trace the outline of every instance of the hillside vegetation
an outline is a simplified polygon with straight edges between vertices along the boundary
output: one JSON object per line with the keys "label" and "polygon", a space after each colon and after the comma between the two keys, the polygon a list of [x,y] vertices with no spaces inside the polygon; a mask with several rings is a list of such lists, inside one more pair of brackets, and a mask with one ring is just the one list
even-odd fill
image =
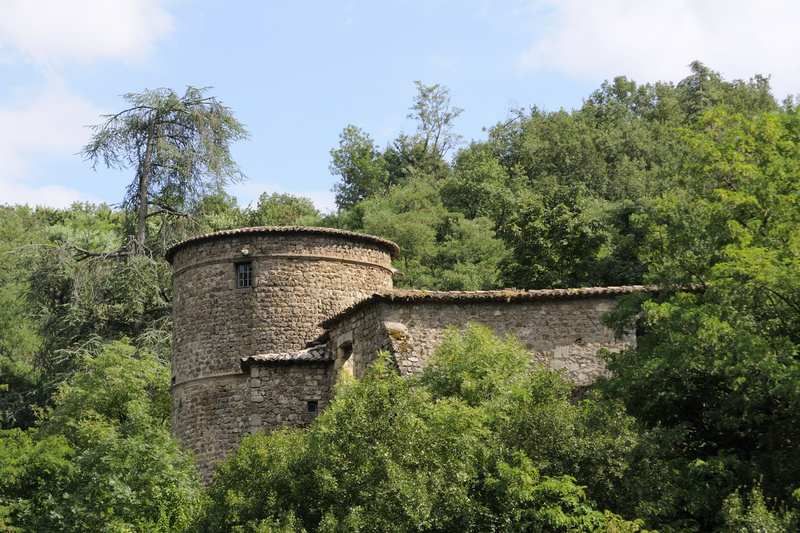
{"label": "hillside vegetation", "polygon": [[[150,181],[141,181],[142,160],[127,159],[137,177],[120,206],[76,204],[67,209],[0,205],[0,531],[35,532],[319,531],[746,532],[791,532],[800,527],[800,112],[791,98],[777,102],[765,77],[729,81],[697,61],[680,83],[639,84],[622,76],[603,84],[576,110],[515,109],[486,131],[486,139],[466,142],[456,133],[459,113],[446,87],[421,85],[409,111],[418,128],[380,147],[358,126],[347,125],[330,155],[337,211],[320,214],[308,199],[264,192],[255,206],[241,206],[223,190],[227,180],[242,178],[226,149],[216,153],[210,144],[194,155],[179,146],[167,146],[148,163]],[[171,271],[162,254],[173,243],[198,233],[255,225],[317,225],[361,231],[399,243],[397,287],[439,290],[525,289],[644,284],[660,286],[659,292],[627,296],[607,320],[612,329],[638,331],[638,347],[606,358],[614,376],[597,382],[579,403],[561,374],[527,365],[525,350],[476,326],[452,332],[424,374],[401,379],[381,357],[362,380],[340,382],[335,401],[310,429],[251,436],[218,472],[211,487],[202,489],[190,457],[169,436],[169,377],[171,330]],[[214,99],[190,90],[182,98],[169,91],[128,96],[130,101],[188,111],[187,130],[205,122],[192,113],[222,112],[230,141],[246,137],[246,131]],[[138,155],[156,126],[133,120],[124,139],[144,144],[114,147]],[[191,157],[202,157],[210,176],[172,171],[182,165],[196,169]]]}

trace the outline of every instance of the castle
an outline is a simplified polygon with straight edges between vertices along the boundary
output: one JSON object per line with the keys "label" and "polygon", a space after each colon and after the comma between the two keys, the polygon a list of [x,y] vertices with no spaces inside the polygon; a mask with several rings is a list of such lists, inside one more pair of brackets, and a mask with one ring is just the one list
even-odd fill
{"label": "castle", "polygon": [[606,371],[598,349],[621,350],[636,343],[633,335],[618,339],[601,322],[620,295],[643,289],[639,287],[618,287],[521,291],[440,292],[393,289],[393,260],[400,252],[395,243],[378,237],[329,228],[285,227],[258,227],[222,231],[190,238],[170,248],[165,255],[174,268],[172,404],[172,434],[196,455],[201,476],[208,481],[216,463],[230,453],[247,434],[271,429],[309,425],[330,401],[335,380],[342,371],[359,377],[379,350],[389,351],[401,375],[420,371],[449,326],[480,322],[501,335],[512,333],[529,349],[533,360],[565,371],[576,384],[585,385]]}

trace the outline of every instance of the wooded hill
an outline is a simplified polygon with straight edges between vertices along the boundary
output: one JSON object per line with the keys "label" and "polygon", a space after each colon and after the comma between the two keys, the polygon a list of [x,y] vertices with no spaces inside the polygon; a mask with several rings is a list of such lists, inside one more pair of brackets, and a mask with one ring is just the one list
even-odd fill
{"label": "wooded hill", "polygon": [[[358,126],[346,126],[330,156],[338,211],[322,215],[308,199],[264,192],[256,206],[241,206],[223,190],[227,181],[242,177],[227,151],[228,142],[247,137],[231,112],[197,89],[127,95],[136,113],[107,117],[83,153],[93,162],[131,167],[132,184],[119,208],[78,204],[66,209],[0,206],[0,531],[618,531],[787,532],[799,529],[800,489],[800,113],[792,98],[777,102],[765,77],[730,81],[696,61],[682,82],[640,85],[621,76],[603,84],[576,110],[517,109],[487,130],[486,140],[465,143],[457,134],[458,110],[445,87],[421,85],[409,112],[419,127],[381,148]],[[524,350],[477,327],[451,336],[435,355],[436,364],[421,376],[401,379],[380,361],[362,381],[341,383],[336,400],[311,429],[250,437],[219,472],[212,487],[201,490],[189,456],[169,437],[170,269],[162,254],[168,245],[198,233],[253,225],[318,225],[367,232],[399,243],[396,286],[441,290],[520,289],[639,284],[658,285],[660,292],[627,297],[608,319],[610,327],[638,330],[638,348],[606,357],[614,376],[594,384],[586,401],[571,402],[571,388],[558,373],[526,366]]]}

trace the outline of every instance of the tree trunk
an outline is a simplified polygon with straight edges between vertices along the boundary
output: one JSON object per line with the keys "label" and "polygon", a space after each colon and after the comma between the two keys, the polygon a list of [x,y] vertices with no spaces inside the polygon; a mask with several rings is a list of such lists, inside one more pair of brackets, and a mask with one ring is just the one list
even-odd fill
{"label": "tree trunk", "polygon": [[156,125],[159,119],[157,115],[151,119],[148,129],[146,151],[139,167],[138,186],[139,205],[138,207],[136,239],[134,245],[134,255],[144,254],[146,240],[148,211],[148,192],[151,168],[151,163],[156,141]]}

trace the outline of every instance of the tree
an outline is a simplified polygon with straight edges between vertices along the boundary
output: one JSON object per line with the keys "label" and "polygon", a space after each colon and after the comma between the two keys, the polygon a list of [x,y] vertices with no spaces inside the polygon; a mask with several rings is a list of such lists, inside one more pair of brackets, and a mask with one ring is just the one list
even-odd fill
{"label": "tree", "polygon": [[333,189],[337,206],[341,209],[350,209],[358,202],[365,199],[373,194],[386,191],[390,184],[390,177],[383,158],[370,136],[355,126],[349,125],[339,134],[339,148],[330,151],[331,161],[329,168],[332,174],[341,176],[341,182],[334,185]]}
{"label": "tree", "polygon": [[427,86],[416,80],[417,93],[407,118],[417,120],[417,133],[413,135],[402,133],[381,152],[369,135],[356,126],[349,125],[339,134],[339,147],[330,151],[331,161],[329,168],[332,174],[341,176],[341,182],[334,185],[333,189],[339,209],[350,211],[350,229],[358,229],[363,220],[358,204],[375,196],[388,193],[393,186],[402,184],[408,179],[423,176],[439,179],[449,176],[450,166],[445,160],[446,153],[459,144],[461,137],[452,131],[452,122],[464,110],[450,105],[450,91],[441,85]]}
{"label": "tree", "polygon": [[171,301],[170,280],[171,270],[165,261],[142,255],[130,257],[106,257],[102,255],[76,260],[71,245],[62,244],[44,247],[29,267],[30,287],[28,296],[42,339],[42,346],[35,358],[36,366],[52,379],[61,380],[74,371],[76,357],[109,341],[129,337],[140,347],[146,347],[168,359],[171,334]]}
{"label": "tree", "polygon": [[616,324],[631,327],[636,320],[642,332],[636,348],[608,356],[612,377],[598,385],[604,392],[623,401],[629,412],[661,436],[662,463],[681,481],[679,491],[673,483],[658,483],[662,488],[641,496],[641,506],[658,510],[661,530],[707,531],[720,526],[721,509],[735,487],[749,493],[757,481],[768,500],[797,509],[796,493],[800,476],[800,389],[796,386],[800,377],[800,262],[797,251],[800,240],[800,212],[797,208],[800,184],[800,117],[795,113],[746,116],[717,109],[701,116],[696,123],[681,134],[690,154],[681,165],[684,188],[664,198],[638,219],[646,233],[644,253],[651,266],[647,281],[663,288],[657,296],[629,303],[619,315],[629,320]]}
{"label": "tree", "polygon": [[217,193],[205,196],[195,207],[192,213],[192,217],[202,228],[204,232],[213,232],[228,229],[244,227],[248,225],[248,211],[239,206],[236,198],[223,191]]}
{"label": "tree", "polygon": [[18,430],[0,433],[0,523],[26,531],[79,532],[108,531],[152,532],[165,533],[183,531],[199,498],[199,482],[192,459],[169,434],[169,369],[152,354],[140,351],[125,342],[107,344],[97,355],[83,358],[81,371],[59,386],[52,409],[47,409],[37,427],[24,432]]}
{"label": "tree", "polygon": [[515,213],[523,196],[527,193],[527,179],[515,168],[510,170],[504,167],[493,152],[489,143],[473,143],[467,148],[459,151],[455,159],[453,175],[444,181],[441,191],[444,203],[451,210],[461,213],[468,219],[483,217],[492,220],[496,229],[504,226]]}
{"label": "tree", "polygon": [[395,263],[403,272],[403,277],[397,280],[398,286],[439,290],[482,290],[498,288],[499,264],[506,256],[504,243],[497,237],[487,219],[476,219],[468,220],[456,213],[450,213],[442,204],[442,197],[438,190],[439,182],[432,182],[424,177],[413,177],[400,185],[393,187],[387,195],[375,197],[359,204],[363,211],[363,231],[392,240],[400,246],[402,253]]}
{"label": "tree", "polygon": [[320,215],[309,198],[277,193],[270,194],[262,193],[259,198],[257,208],[249,213],[249,225],[254,226],[315,226],[320,224]]}
{"label": "tree", "polygon": [[[351,378],[340,381],[335,400],[306,432],[278,432],[249,436],[216,474],[203,515],[192,530],[206,533],[227,531],[404,532],[537,531],[559,533],[640,532],[639,525],[598,509],[571,476],[544,476],[524,453],[508,447],[492,427],[497,396],[513,401],[508,392],[516,383],[514,369],[524,373],[529,354],[512,340],[493,339],[487,328],[470,327],[464,342],[455,341],[424,378],[399,376],[387,354],[380,355],[358,382]],[[558,376],[550,370],[550,380],[542,380],[542,403],[549,403],[553,395],[546,390]],[[562,434],[541,436],[566,439],[574,428],[564,425]],[[569,410],[570,402],[558,400]]]}
{"label": "tree", "polygon": [[407,118],[417,120],[417,134],[425,150],[430,156],[434,165],[439,161],[444,160],[446,153],[460,142],[461,137],[453,132],[453,120],[462,113],[463,109],[456,107],[451,107],[451,97],[450,90],[438,84],[427,86],[418,81],[414,81],[418,92]]}
{"label": "tree", "polygon": [[533,195],[521,202],[518,214],[499,232],[512,250],[504,268],[505,285],[524,289],[565,288],[596,285],[597,267],[601,250],[607,237],[599,220],[587,212],[585,199],[581,195],[581,188],[554,187],[540,194]]}
{"label": "tree", "polygon": [[751,117],[761,113],[778,111],[778,105],[770,90],[769,78],[757,75],[747,81],[740,80],[728,81],[724,80],[719,73],[711,69],[699,61],[694,61],[689,65],[692,73],[677,84],[676,88],[678,97],[685,114],[690,121],[698,119],[701,115],[715,107],[720,107],[729,112],[742,114]]}
{"label": "tree", "polygon": [[134,252],[139,255],[145,251],[149,218],[154,216],[171,217],[185,216],[186,209],[206,194],[217,192],[228,180],[237,181],[245,178],[230,154],[230,142],[249,137],[241,122],[235,119],[230,109],[224,106],[214,97],[206,96],[207,88],[187,87],[185,94],[181,97],[171,89],[164,88],[123,95],[131,107],[113,115],[106,115],[104,123],[94,126],[91,142],[83,148],[82,155],[95,166],[101,161],[110,168],[136,168],[136,177],[128,188],[123,205],[136,211],[136,228],[132,243]]}

